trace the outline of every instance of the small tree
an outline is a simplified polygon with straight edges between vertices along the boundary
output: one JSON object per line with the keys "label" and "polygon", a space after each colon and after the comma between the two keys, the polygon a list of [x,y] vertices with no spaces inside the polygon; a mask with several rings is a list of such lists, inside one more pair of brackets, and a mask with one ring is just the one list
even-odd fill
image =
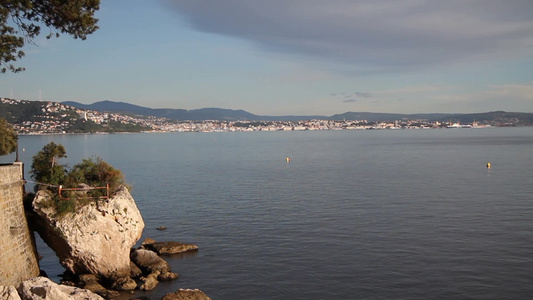
{"label": "small tree", "polygon": [[[67,157],[65,149],[63,145],[52,142],[43,147],[43,149],[34,156],[30,171],[32,179],[40,183],[55,185],[63,184],[66,178],[66,169],[64,165],[59,164],[59,159],[62,158]],[[36,191],[40,187],[36,186]]]}
{"label": "small tree", "polygon": [[17,141],[18,137],[17,134],[11,125],[4,119],[0,117],[0,155],[6,155],[13,152],[17,150]]}
{"label": "small tree", "polygon": [[[91,187],[106,187],[107,183],[111,194],[115,193],[121,185],[127,186],[121,171],[112,167],[111,165],[99,158],[93,159],[83,159],[81,163],[77,164],[68,172],[65,166],[58,163],[59,158],[66,157],[66,152],[63,145],[51,142],[43,147],[43,149],[34,156],[30,172],[33,179],[48,186],[37,185],[36,190],[43,188],[55,192],[50,200],[49,204],[55,206],[56,210],[59,215],[75,211],[79,207],[86,205],[93,199],[106,195],[106,189],[91,189]],[[60,200],[58,193],[58,185],[63,185],[66,189]],[[68,188],[77,188],[81,185],[86,185],[88,189],[78,190],[68,190]]]}
{"label": "small tree", "polygon": [[[82,160],[82,162],[74,166],[68,174],[65,185],[69,187],[75,187],[81,184],[86,184],[93,187],[102,187],[109,183],[110,193],[114,193],[121,185],[126,185],[123,173],[98,157],[94,160],[91,158]],[[91,192],[91,196],[95,197],[103,195],[102,190],[95,190]]]}

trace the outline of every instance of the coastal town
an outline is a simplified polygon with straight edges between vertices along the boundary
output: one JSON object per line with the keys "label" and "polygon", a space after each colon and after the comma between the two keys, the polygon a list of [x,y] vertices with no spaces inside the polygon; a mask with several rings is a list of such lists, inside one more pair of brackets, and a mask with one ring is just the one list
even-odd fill
{"label": "coastal town", "polygon": [[[442,128],[479,128],[503,125],[487,122],[473,122],[469,124],[461,124],[457,122],[446,122],[430,121],[421,119],[413,120],[406,119],[382,121],[352,120],[322,120],[288,121],[262,121],[242,120],[234,121],[212,120],[191,121],[187,120],[177,120],[159,117],[121,114],[82,109],[56,102],[42,101],[38,112],[20,122],[13,122],[14,129],[20,134],[60,134],[73,133],[69,129],[77,123],[89,123],[99,125],[104,129],[111,124],[134,125],[138,132],[227,132],[250,131],[295,131],[318,130],[372,130],[395,129],[419,129]],[[11,105],[20,105],[40,102],[24,100],[17,100],[6,98],[0,98],[0,104]],[[97,130],[88,132],[101,132]]]}

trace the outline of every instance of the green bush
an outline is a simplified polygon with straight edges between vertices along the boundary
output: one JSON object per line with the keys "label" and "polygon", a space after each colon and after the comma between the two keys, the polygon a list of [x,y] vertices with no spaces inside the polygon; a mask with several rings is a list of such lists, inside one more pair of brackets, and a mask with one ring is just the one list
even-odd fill
{"label": "green bush", "polygon": [[[94,159],[91,158],[85,159],[80,163],[74,166],[68,174],[65,182],[65,186],[72,187],[80,186],[80,184],[85,184],[92,187],[104,187],[109,183],[110,194],[115,193],[120,186],[125,184],[124,176],[120,170],[114,168],[108,163],[97,157]],[[97,197],[105,195],[106,191],[107,190],[101,189],[89,191],[90,197]]]}
{"label": "green bush", "polygon": [[[80,207],[86,205],[103,196],[108,196],[106,187],[109,186],[109,196],[113,195],[121,185],[127,186],[125,182],[123,173],[98,157],[95,158],[83,159],[81,163],[76,164],[69,172],[65,166],[58,163],[59,158],[66,157],[66,152],[63,146],[54,143],[50,143],[34,156],[31,170],[32,178],[41,184],[36,186],[36,189],[45,189],[52,192],[51,205],[55,205],[58,215],[76,211]],[[62,190],[60,199],[58,191],[61,185],[66,190]],[[81,188],[86,187],[86,189],[78,190],[68,190],[70,188]],[[92,189],[96,187],[100,189]]]}

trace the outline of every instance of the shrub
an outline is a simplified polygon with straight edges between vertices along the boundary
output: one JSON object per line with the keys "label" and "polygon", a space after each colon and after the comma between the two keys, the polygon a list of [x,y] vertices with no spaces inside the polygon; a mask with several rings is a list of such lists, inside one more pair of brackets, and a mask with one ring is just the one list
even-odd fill
{"label": "shrub", "polygon": [[[121,171],[112,167],[111,165],[99,158],[94,159],[90,158],[89,159],[85,159],[80,163],[74,166],[67,176],[65,183],[66,186],[72,187],[76,187],[81,184],[85,184],[94,187],[103,187],[109,184],[110,194],[113,194],[121,185],[125,185],[124,176]],[[98,197],[105,194],[105,190],[92,190],[88,193],[92,197]]]}
{"label": "shrub", "polygon": [[[120,186],[126,185],[123,173],[98,157],[95,158],[83,159],[81,163],[76,164],[69,172],[65,166],[58,163],[59,158],[66,157],[66,152],[63,146],[52,142],[44,147],[42,151],[38,152],[33,158],[31,169],[32,178],[40,183],[45,185],[36,185],[36,190],[44,188],[52,192],[51,203],[56,209],[59,216],[69,212],[73,212],[81,206],[90,204],[93,200],[102,196],[106,196],[107,192],[105,188],[99,189],[91,189],[94,187],[105,187],[109,184],[109,194],[110,196],[116,192]],[[61,200],[57,192],[59,184],[68,189],[62,191]],[[68,190],[70,188],[78,188],[84,186],[88,189],[80,190]]]}

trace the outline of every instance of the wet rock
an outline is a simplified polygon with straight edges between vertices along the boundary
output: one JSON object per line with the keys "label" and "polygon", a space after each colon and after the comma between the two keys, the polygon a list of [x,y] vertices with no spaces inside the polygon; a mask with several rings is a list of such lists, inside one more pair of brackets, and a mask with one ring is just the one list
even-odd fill
{"label": "wet rock", "polygon": [[130,265],[131,269],[130,276],[132,278],[136,278],[142,276],[142,272],[139,267],[132,262],[130,260]]}
{"label": "wet rock", "polygon": [[177,242],[168,241],[166,242],[158,242],[151,239],[149,241],[145,240],[143,243],[143,247],[150,250],[154,251],[160,255],[169,255],[176,254],[193,251],[198,251],[198,246],[193,244],[188,244]]}
{"label": "wet rock", "polygon": [[211,300],[211,298],[201,291],[197,289],[181,289],[177,291],[178,292],[166,294],[162,299],[163,300]]}
{"label": "wet rock", "polygon": [[121,291],[130,291],[136,289],[137,285],[137,284],[134,280],[129,277],[123,277],[125,278],[120,278],[112,284],[111,288],[114,290]]}
{"label": "wet rock", "polygon": [[157,277],[159,281],[169,281],[177,279],[180,275],[176,273],[170,272],[166,272],[158,275],[158,277]]}
{"label": "wet rock", "polygon": [[105,293],[106,289],[99,283],[95,275],[91,274],[81,274],[83,275],[79,275],[79,280],[78,287],[89,290],[93,292],[98,294]]}
{"label": "wet rock", "polygon": [[23,282],[19,288],[18,291],[22,299],[29,300],[103,300],[104,298],[88,290],[69,286],[59,285],[44,277],[35,277]]}
{"label": "wet rock", "polygon": [[154,252],[150,250],[142,249],[136,249],[131,251],[131,261],[136,265],[146,274],[157,272],[161,273],[170,272],[171,270],[170,265],[166,261],[161,258]]}
{"label": "wet rock", "polygon": [[159,283],[159,282],[157,279],[159,272],[154,272],[156,273],[151,273],[151,274],[145,277],[141,277],[140,279],[141,283],[139,287],[139,289],[143,291],[147,291],[155,289]]}
{"label": "wet rock", "polygon": [[115,291],[109,290],[103,287],[98,281],[95,275],[91,274],[83,274],[79,276],[79,280],[78,287],[89,290],[94,293],[99,295],[105,299],[113,299],[119,296],[119,293]]}
{"label": "wet rock", "polygon": [[142,245],[155,243],[156,241],[148,237],[148,238],[145,239],[142,243]]}

